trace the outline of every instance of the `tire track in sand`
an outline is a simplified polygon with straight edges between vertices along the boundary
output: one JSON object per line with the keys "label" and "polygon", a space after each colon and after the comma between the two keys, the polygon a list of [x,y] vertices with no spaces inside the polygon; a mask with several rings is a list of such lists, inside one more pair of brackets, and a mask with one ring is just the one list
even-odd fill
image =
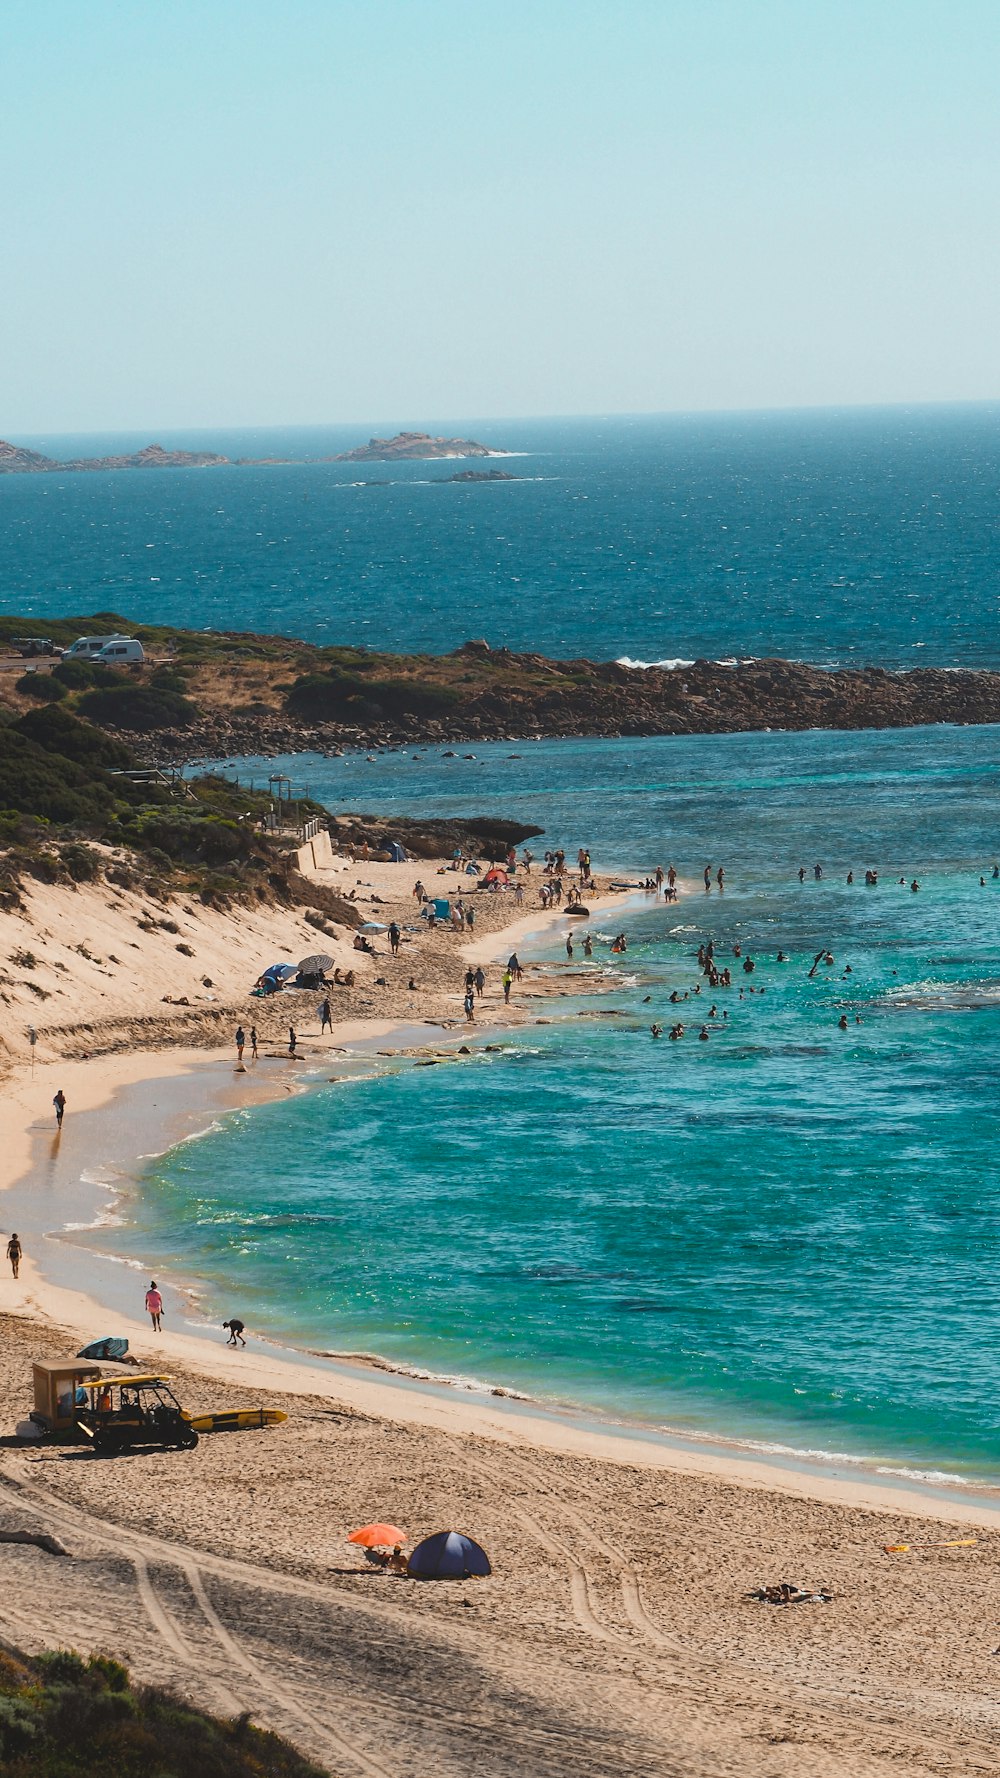
{"label": "tire track in sand", "polygon": [[[253,1682],[259,1693],[287,1719],[306,1724],[321,1742],[332,1745],[338,1756],[347,1759],[369,1778],[395,1778],[386,1768],[349,1740],[323,1715],[316,1712],[266,1671],[228,1631],[209,1600],[198,1563],[187,1551],[164,1541],[128,1531],[48,1494],[47,1490],[17,1478],[6,1477],[6,1485],[41,1505],[54,1522],[83,1533],[105,1548],[125,1554],[135,1569],[139,1593],[150,1620],[173,1654],[185,1666],[205,1677],[205,1660],[188,1645],[155,1592],[146,1557],[151,1554],[155,1560],[178,1568],[186,1579],[199,1610],[216,1644],[230,1662],[235,1662]],[[243,1706],[228,1693],[237,1714]],[[209,1671],[213,1684],[226,1686]]]}

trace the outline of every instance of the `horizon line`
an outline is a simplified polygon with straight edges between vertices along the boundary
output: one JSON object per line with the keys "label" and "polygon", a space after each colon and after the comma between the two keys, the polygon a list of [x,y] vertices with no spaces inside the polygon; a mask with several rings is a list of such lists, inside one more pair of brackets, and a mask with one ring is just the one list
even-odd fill
{"label": "horizon line", "polygon": [[547,423],[672,420],[696,420],[758,416],[833,415],[1000,407],[1000,396],[974,398],[914,399],[884,401],[663,409],[590,410],[584,411],[496,415],[482,414],[440,419],[363,419],[218,421],[191,423],[122,422],[84,427],[46,427],[39,430],[16,429],[0,435],[12,443],[20,431],[21,438],[96,437],[129,433],[156,434],[279,431],[331,431],[351,428],[392,427],[397,431],[472,424],[515,425]]}

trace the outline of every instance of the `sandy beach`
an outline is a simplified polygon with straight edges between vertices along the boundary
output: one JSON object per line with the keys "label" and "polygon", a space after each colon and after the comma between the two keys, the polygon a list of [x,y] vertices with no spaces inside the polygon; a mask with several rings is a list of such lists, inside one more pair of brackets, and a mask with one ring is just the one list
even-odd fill
{"label": "sandy beach", "polygon": [[[249,1708],[340,1776],[673,1774],[952,1774],[995,1771],[1000,1707],[995,1703],[1000,1506],[961,1491],[933,1494],[871,1476],[791,1469],[741,1450],[672,1442],[478,1393],[430,1387],[359,1364],[313,1362],[253,1337],[244,1351],[168,1312],[158,1340],[141,1314],[142,1281],[129,1271],[111,1318],[141,1361],[168,1368],[185,1407],[281,1406],[289,1421],[269,1430],[203,1437],[196,1452],[130,1455],[109,1465],[74,1447],[21,1447],[13,1437],[30,1404],[30,1360],[64,1354],[109,1331],[108,1301],[75,1248],[76,1283],[47,1258],[0,1280],[4,1417],[0,1480],[3,1528],[52,1531],[68,1546],[68,1560],[29,1546],[6,1546],[0,1631],[28,1649],[57,1644],[126,1654],[139,1677],[167,1676],[183,1693],[228,1714]],[[74,1020],[39,1027],[35,1067],[20,1053],[5,1084],[1,1184],[57,1227],[73,1165],[74,1120],[105,1119],[107,1159],[126,1167],[190,1121],[252,1098],[299,1090],[299,1071],[281,1052],[285,1014],[269,1008],[259,1072],[235,1073],[232,1046],[218,1047],[220,1021],[248,1017],[246,985],[265,936],[246,923],[242,949],[206,915],[188,937],[214,959],[194,1043],[177,1047],[173,1010],[156,1007],[156,953],[126,980],[100,977],[104,1017],[74,981]],[[474,936],[414,932],[394,978],[387,958],[369,959],[329,1038],[308,1035],[307,1068],[362,1042],[398,1043],[401,1021],[434,1023],[441,1043],[461,1041],[461,971],[469,960],[493,964],[547,919],[491,897]],[[352,1526],[377,1517],[395,1520],[414,1537],[451,1526],[479,1538],[495,1564],[490,1580],[424,1585],[377,1574],[344,1541]],[[15,941],[36,954],[37,971],[115,949],[82,890],[67,911],[45,904]],[[383,924],[411,891],[413,867],[336,866]],[[784,1580],[832,1592],[832,1602],[777,1608],[745,1597],[755,1587]],[[545,1001],[570,990],[556,972],[528,972],[514,1018],[542,1017]],[[882,1545],[973,1536],[975,1545],[885,1555]],[[493,966],[479,1021],[508,1019]],[[47,1109],[58,1084],[70,1103],[61,1138]],[[83,1024],[111,1053],[81,1056]],[[290,914],[280,940],[293,950],[305,933]],[[428,982],[418,996],[375,977]]]}

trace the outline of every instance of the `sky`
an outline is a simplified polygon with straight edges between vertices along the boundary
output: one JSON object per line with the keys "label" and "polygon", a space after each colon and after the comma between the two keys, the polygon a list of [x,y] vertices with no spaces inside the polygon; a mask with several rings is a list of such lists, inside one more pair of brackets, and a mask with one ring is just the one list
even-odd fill
{"label": "sky", "polygon": [[0,437],[67,431],[355,422],[414,424],[461,416],[499,417],[995,399],[1000,397],[998,174],[1000,170],[1000,4],[992,0],[276,0],[6,0],[0,8],[0,279]]}

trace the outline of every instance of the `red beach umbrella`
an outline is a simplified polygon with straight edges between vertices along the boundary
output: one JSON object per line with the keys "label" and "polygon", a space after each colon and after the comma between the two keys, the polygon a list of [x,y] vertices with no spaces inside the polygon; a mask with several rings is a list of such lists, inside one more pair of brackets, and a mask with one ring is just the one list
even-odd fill
{"label": "red beach umbrella", "polygon": [[349,1543],[368,1548],[402,1545],[408,1541],[406,1532],[399,1527],[383,1523],[373,1523],[352,1532],[347,1539]]}

